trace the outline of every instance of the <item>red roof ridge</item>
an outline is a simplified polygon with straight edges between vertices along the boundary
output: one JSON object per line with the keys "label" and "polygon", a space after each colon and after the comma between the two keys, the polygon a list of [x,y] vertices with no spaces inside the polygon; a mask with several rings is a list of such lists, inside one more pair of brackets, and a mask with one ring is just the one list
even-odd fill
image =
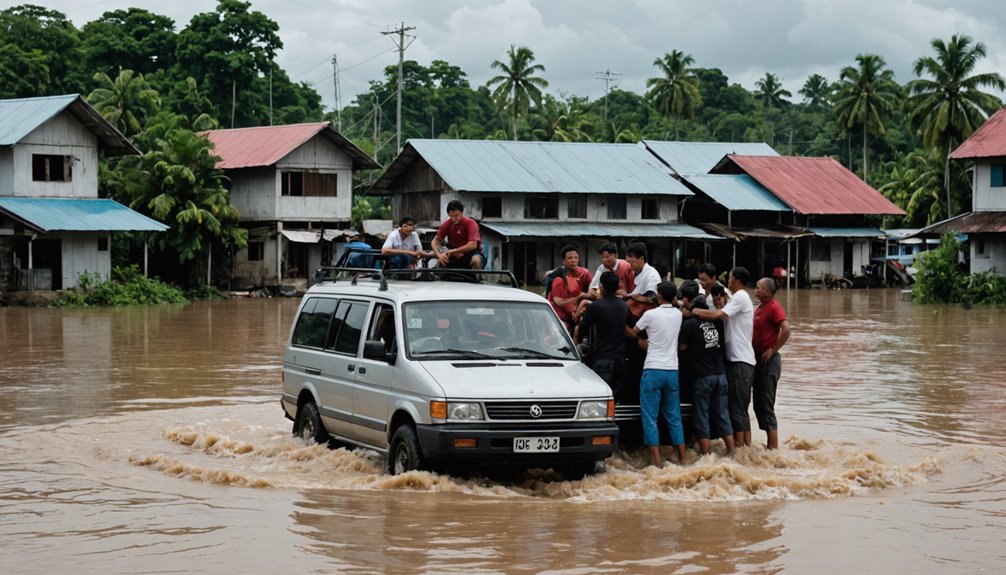
{"label": "red roof ridge", "polygon": [[997,157],[1006,156],[1006,108],[1002,108],[993,114],[955,150],[949,155],[953,159],[963,159]]}

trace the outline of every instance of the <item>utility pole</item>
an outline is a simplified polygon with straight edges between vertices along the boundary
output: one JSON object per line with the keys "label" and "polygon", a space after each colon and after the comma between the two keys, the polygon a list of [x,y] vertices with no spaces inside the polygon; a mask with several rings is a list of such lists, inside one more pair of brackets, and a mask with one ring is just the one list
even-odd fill
{"label": "utility pole", "polygon": [[374,156],[376,159],[380,143],[380,132],[379,128],[380,124],[381,109],[378,104],[376,94],[373,100],[373,122],[374,120],[373,129],[374,151]]}
{"label": "utility pole", "polygon": [[398,36],[396,43],[399,53],[399,63],[397,87],[397,122],[396,126],[397,132],[397,149],[396,154],[401,152],[401,129],[403,77],[404,57],[404,52],[407,47],[405,44],[405,33],[415,29],[415,27],[406,27],[402,21],[396,29],[382,32],[382,35],[388,35],[397,34]]}
{"label": "utility pole", "polygon": [[337,60],[337,55],[333,54],[332,61],[333,68],[334,88],[335,105],[337,114],[337,131],[341,132],[341,94],[339,78],[339,72]]}
{"label": "utility pole", "polygon": [[604,116],[603,120],[606,131],[607,129],[607,114],[608,110],[607,99],[610,85],[614,82],[616,76],[620,76],[623,74],[611,72],[609,68],[602,72],[598,72],[595,78],[605,81],[604,110]]}

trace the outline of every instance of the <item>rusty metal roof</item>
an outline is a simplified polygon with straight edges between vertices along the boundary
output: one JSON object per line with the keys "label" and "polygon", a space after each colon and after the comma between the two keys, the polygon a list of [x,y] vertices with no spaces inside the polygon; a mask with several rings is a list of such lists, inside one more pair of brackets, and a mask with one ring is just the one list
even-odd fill
{"label": "rusty metal roof", "polygon": [[814,233],[804,228],[785,225],[778,225],[763,227],[743,227],[729,226],[725,224],[705,223],[700,226],[708,232],[725,238],[740,241],[752,238],[778,239],[782,240],[813,236]]}
{"label": "rusty metal roof", "polygon": [[764,156],[778,156],[777,152],[766,143],[717,142],[691,142],[643,140],[640,145],[644,146],[653,154],[678,174],[683,175],[706,174],[726,156],[730,154]]}
{"label": "rusty metal roof", "polygon": [[355,145],[330,126],[329,122],[204,131],[199,133],[209,139],[214,145],[214,153],[221,158],[216,167],[223,169],[233,169],[272,166],[303,144],[320,134],[328,139],[352,158],[354,169],[381,169],[380,165]]}
{"label": "rusty metal roof", "polygon": [[408,141],[402,152],[372,188],[370,193],[388,193],[400,185],[399,180],[418,161],[424,161],[453,190],[470,192],[577,193],[608,194],[661,194],[692,197],[692,192],[670,174],[670,170],[643,148],[634,144],[544,142],[493,140],[444,140],[416,139]]}
{"label": "rusty metal roof", "polygon": [[999,157],[1006,156],[1006,107],[996,112],[951,154],[952,159]]}
{"label": "rusty metal roof", "polygon": [[941,235],[946,232],[951,232],[971,234],[982,233],[1006,233],[1006,212],[1000,211],[981,211],[962,214],[954,217],[931,225],[918,231],[916,235]]}
{"label": "rusty metal roof", "polygon": [[139,155],[139,151],[117,128],[106,120],[78,94],[56,96],[0,100],[0,147],[13,147],[37,128],[65,110],[83,125],[97,136],[100,148],[107,156]]}
{"label": "rusty metal roof", "polygon": [[832,158],[751,156],[730,155],[716,167],[716,171],[730,171],[730,162],[752,177],[798,213],[805,215],[839,214],[854,215],[904,215],[905,213],[880,193]]}

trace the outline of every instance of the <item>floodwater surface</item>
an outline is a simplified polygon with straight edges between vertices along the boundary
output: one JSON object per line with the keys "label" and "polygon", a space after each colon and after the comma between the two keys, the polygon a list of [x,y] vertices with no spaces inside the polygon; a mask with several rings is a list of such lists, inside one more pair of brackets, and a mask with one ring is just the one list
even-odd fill
{"label": "floodwater surface", "polygon": [[505,477],[453,477],[422,472],[389,477],[379,454],[366,450],[331,450],[293,437],[279,405],[281,356],[298,300],[246,299],[188,305],[79,310],[3,308],[0,316],[0,573],[324,572],[329,573],[1003,573],[1006,567],[1006,310],[926,306],[900,301],[898,290],[782,291],[779,296],[795,331],[785,348],[777,409],[783,449],[766,452],[763,433],[755,430],[756,445],[726,457],[721,446],[711,455],[656,470],[640,450],[618,450],[603,473],[573,482],[545,470]]}

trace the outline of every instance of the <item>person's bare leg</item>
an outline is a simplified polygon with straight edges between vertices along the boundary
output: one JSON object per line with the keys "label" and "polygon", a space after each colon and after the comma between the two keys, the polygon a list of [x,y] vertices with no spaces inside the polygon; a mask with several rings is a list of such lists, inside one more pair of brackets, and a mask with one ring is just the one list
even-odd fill
{"label": "person's bare leg", "polygon": [[770,450],[774,449],[778,449],[778,429],[767,431],[768,441],[767,446]]}
{"label": "person's bare leg", "polygon": [[652,465],[657,467],[661,467],[661,460],[658,446],[647,446],[650,456]]}
{"label": "person's bare leg", "polygon": [[726,449],[728,454],[733,453],[735,445],[734,442],[734,437],[730,435],[725,435],[723,439],[726,445]]}
{"label": "person's bare leg", "polygon": [[473,256],[471,260],[471,268],[474,269],[478,270],[482,269],[482,261],[480,257],[478,256]]}
{"label": "person's bare leg", "polygon": [[744,446],[744,432],[740,431],[734,432],[734,440],[736,447],[740,447]]}
{"label": "person's bare leg", "polygon": [[683,443],[676,446],[678,457],[679,463],[684,464],[686,455],[686,445]]}
{"label": "person's bare leg", "polygon": [[706,438],[699,438],[699,442],[701,453],[702,455],[706,455],[710,453],[710,440]]}

